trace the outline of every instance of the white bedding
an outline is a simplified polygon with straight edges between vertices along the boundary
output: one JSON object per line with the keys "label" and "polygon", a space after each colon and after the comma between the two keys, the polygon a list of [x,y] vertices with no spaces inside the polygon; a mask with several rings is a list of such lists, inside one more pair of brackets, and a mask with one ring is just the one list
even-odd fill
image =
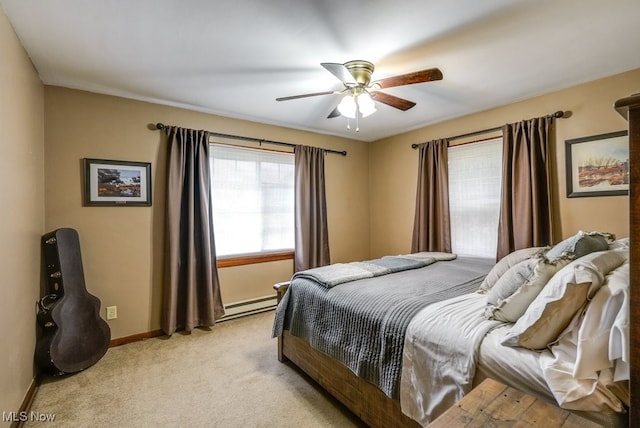
{"label": "white bedding", "polygon": [[545,351],[534,351],[517,347],[504,346],[500,343],[505,334],[513,325],[485,319],[482,314],[486,303],[486,295],[473,293],[430,305],[418,313],[409,324],[405,338],[400,393],[401,410],[423,426],[427,425],[460,399],[485,377],[491,377],[524,392],[571,410],[592,413],[589,418],[608,426],[616,426],[625,419],[623,402],[628,403],[628,392],[625,388],[628,372],[628,263],[609,273],[605,283],[595,295],[585,311],[576,316],[556,343]]}
{"label": "white bedding", "polygon": [[[540,362],[541,357],[545,356],[549,359],[553,357],[549,350],[538,352],[516,347],[502,346],[500,342],[511,325],[506,324],[489,332],[482,342],[480,350],[474,383],[476,385],[486,378],[492,378],[537,398],[548,402],[557,405],[556,400],[546,381]],[[574,402],[571,408],[583,416],[600,424],[609,427],[625,426],[626,414],[616,413],[621,410],[619,401],[612,397],[610,389],[600,385],[592,394],[584,396]],[[583,413],[589,410],[593,413]]]}
{"label": "white bedding", "polygon": [[553,396],[549,390],[539,363],[539,358],[542,353],[517,347],[510,347],[501,345],[502,339],[511,326],[510,324],[505,324],[493,330],[486,336],[481,345],[479,356],[475,383],[479,383],[485,378],[492,378],[535,397],[551,403],[555,403]]}
{"label": "white bedding", "polygon": [[546,380],[557,402],[564,408],[586,410],[600,410],[597,408],[585,408],[582,399],[596,392],[608,399],[606,405],[614,410],[620,411],[625,397],[616,390],[615,382],[623,382],[629,380],[629,309],[628,304],[629,264],[627,263],[608,274],[606,282],[597,292],[581,317],[576,317],[571,324],[559,338],[558,342],[551,347],[550,351],[541,356],[540,362]]}
{"label": "white bedding", "polygon": [[476,293],[471,293],[431,305],[420,311],[411,321],[406,332],[404,349],[400,391],[401,408],[404,413],[424,426],[433,420],[472,389],[480,343],[489,330],[502,324],[502,322],[486,320],[482,314],[486,303],[486,296]]}

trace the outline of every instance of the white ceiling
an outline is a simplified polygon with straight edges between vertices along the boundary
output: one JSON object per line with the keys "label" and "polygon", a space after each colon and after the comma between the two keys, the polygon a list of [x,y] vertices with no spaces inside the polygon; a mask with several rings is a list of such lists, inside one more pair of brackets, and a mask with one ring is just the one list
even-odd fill
{"label": "white ceiling", "polygon": [[[239,0],[227,1],[195,0],[0,0],[2,6],[44,83],[159,103],[264,123],[370,141],[640,67],[640,0]],[[388,89],[384,91],[418,103],[406,113],[379,103],[377,113],[360,121],[360,131],[347,130],[345,117],[326,119],[339,101],[338,94],[280,102],[275,97],[342,89],[342,83],[319,64],[323,62],[344,62],[358,58],[376,63],[373,80],[434,67],[442,69],[444,80]]]}

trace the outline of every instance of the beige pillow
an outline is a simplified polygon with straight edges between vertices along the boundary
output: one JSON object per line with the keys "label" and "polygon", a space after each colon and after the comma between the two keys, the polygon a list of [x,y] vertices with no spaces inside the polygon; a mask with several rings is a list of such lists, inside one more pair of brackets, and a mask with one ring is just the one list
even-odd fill
{"label": "beige pillow", "polygon": [[514,323],[520,318],[552,277],[557,272],[569,263],[569,259],[559,259],[549,260],[542,256],[522,261],[507,271],[487,293],[487,305],[484,316],[488,319]]}
{"label": "beige pillow", "polygon": [[[501,343],[508,346],[517,346],[535,350],[545,349],[549,344],[556,340],[560,334],[569,324],[575,315],[585,304],[591,283],[586,282],[577,284],[571,283],[566,283],[564,290],[564,294],[557,300],[549,302],[545,305],[540,307],[543,313],[537,314],[536,320],[521,331],[517,323],[505,336]],[[522,316],[521,320],[526,319]]]}
{"label": "beige pillow", "polygon": [[504,274],[512,267],[524,260],[528,259],[549,249],[549,247],[532,247],[514,251],[501,259],[491,270],[487,275],[481,284],[478,291],[483,294],[487,293]]}

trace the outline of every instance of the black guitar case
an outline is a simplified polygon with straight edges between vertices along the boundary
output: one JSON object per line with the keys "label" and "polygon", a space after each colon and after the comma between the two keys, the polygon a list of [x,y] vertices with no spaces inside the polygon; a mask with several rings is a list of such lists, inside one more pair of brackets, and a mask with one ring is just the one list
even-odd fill
{"label": "black guitar case", "polygon": [[45,277],[41,298],[37,305],[37,336],[35,356],[36,364],[45,372],[56,375],[78,372],[90,367],[101,359],[107,351],[110,341],[110,327],[100,316],[100,300],[88,292],[85,284],[78,233],[72,228],[61,228],[42,236],[43,269]]}

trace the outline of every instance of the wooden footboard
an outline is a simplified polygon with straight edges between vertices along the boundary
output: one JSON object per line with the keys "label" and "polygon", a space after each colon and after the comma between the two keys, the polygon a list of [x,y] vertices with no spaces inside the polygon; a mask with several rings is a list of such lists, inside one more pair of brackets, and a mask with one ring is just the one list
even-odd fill
{"label": "wooden footboard", "polygon": [[[291,334],[285,330],[282,336],[278,337],[278,359],[282,362],[289,360],[302,370],[368,425],[372,427],[391,428],[416,428],[420,426],[417,422],[402,413],[399,401],[390,398],[374,385],[356,375],[341,362],[313,348],[305,341]],[[289,283],[279,283],[274,286],[277,292],[279,302],[288,287]]]}
{"label": "wooden footboard", "polygon": [[313,348],[305,341],[286,332],[278,338],[279,346],[279,357],[280,361],[290,360],[354,413],[369,426],[390,428],[395,427],[401,428],[421,427],[418,423],[401,412],[399,401],[390,398],[374,385],[360,378],[340,362]]}

